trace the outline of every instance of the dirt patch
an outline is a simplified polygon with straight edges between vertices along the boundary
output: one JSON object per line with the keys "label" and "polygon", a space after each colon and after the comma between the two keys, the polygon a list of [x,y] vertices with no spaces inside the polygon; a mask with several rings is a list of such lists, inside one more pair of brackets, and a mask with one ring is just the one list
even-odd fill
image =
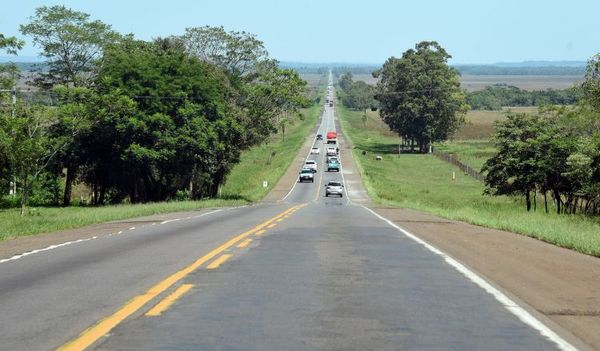
{"label": "dirt patch", "polygon": [[518,234],[476,226],[456,221],[450,221],[425,213],[408,209],[374,208],[376,212],[423,239],[470,267],[484,277],[516,297],[531,307],[593,348],[600,350],[600,259],[555,246]]}

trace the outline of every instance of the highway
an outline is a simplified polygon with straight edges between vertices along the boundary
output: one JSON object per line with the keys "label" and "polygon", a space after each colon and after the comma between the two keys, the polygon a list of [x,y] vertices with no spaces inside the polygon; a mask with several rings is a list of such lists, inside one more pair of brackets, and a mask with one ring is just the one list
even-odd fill
{"label": "highway", "polygon": [[[450,260],[426,247],[348,197],[325,197],[325,185],[329,180],[344,181],[344,172],[326,172],[324,143],[316,140],[314,146],[321,149],[320,155],[307,155],[319,163],[314,183],[296,183],[281,201],[236,208],[205,211],[176,220],[150,223],[119,234],[61,247],[0,263],[0,350],[78,350],[85,349],[110,350],[536,350],[569,349],[570,345],[555,335],[547,335],[515,306],[509,306],[457,268]],[[318,133],[339,130],[333,107],[325,106]]]}

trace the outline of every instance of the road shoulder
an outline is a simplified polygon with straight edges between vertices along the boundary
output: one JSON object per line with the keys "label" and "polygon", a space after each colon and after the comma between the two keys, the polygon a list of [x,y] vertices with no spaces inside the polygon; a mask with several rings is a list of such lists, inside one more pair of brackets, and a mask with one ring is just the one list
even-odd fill
{"label": "road shoulder", "polygon": [[372,206],[374,211],[455,258],[528,305],[544,317],[568,331],[594,349],[600,349],[600,270],[600,260],[596,258],[513,233],[481,227],[457,221],[448,220],[415,210]]}

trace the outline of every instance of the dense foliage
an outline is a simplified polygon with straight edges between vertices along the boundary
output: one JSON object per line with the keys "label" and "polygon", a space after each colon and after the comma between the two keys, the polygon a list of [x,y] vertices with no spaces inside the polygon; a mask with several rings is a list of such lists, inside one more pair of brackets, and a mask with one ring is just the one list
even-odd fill
{"label": "dense foliage", "polygon": [[[592,102],[595,95],[587,91],[585,95],[591,97],[572,107],[550,107],[543,109],[536,115],[521,114],[509,115],[505,121],[498,122],[495,137],[497,153],[484,164],[483,171],[487,173],[485,180],[487,193],[495,195],[506,194],[524,196],[527,210],[535,209],[538,193],[543,196],[545,212],[548,211],[548,194],[551,195],[558,213],[575,213],[600,214],[600,109]],[[589,76],[584,87],[595,86],[597,77]]]}
{"label": "dense foliage", "polygon": [[353,81],[351,72],[347,72],[339,78],[339,86],[342,90],[338,94],[343,105],[351,109],[358,110],[363,112],[363,119],[366,119],[366,110],[368,109],[377,110],[377,102],[374,96],[374,87],[369,85],[363,81]]}
{"label": "dense foliage", "polygon": [[411,141],[411,145],[416,142],[421,152],[427,152],[430,148],[431,143],[445,140],[454,133],[464,120],[464,115],[468,109],[464,93],[460,87],[458,72],[446,64],[450,56],[437,42],[420,42],[412,49],[406,51],[401,58],[389,58],[378,73],[379,79],[377,84],[375,97],[379,102],[379,111],[381,117],[391,130],[397,133],[406,141]]}
{"label": "dense foliage", "polygon": [[559,90],[552,89],[531,91],[523,90],[517,87],[504,85],[496,85],[487,87],[483,90],[471,92],[467,93],[467,101],[471,108],[477,110],[499,110],[503,107],[508,106],[533,106],[556,105],[572,105],[581,99],[582,93],[580,89],[576,87]]}
{"label": "dense foliage", "polygon": [[[49,69],[39,75],[36,84],[52,97],[52,103],[39,104],[35,99],[19,99],[17,105],[3,104],[0,112],[0,196],[16,183],[17,197],[4,197],[4,204],[13,205],[18,197],[23,213],[32,195],[38,204],[70,203],[74,184],[84,184],[90,191],[92,204],[159,201],[183,198],[197,199],[217,196],[232,166],[239,161],[241,151],[266,140],[279,129],[284,136],[286,125],[298,116],[300,108],[308,106],[305,83],[294,70],[281,69],[276,61],[269,58],[262,42],[253,35],[245,32],[227,32],[221,27],[188,28],[184,35],[158,39],[148,42],[115,33],[107,24],[89,19],[89,15],[60,6],[38,8],[30,23],[21,26],[21,33],[30,35],[47,58]],[[11,39],[2,43],[6,49],[17,49],[21,42]],[[4,103],[11,97],[3,93]]]}

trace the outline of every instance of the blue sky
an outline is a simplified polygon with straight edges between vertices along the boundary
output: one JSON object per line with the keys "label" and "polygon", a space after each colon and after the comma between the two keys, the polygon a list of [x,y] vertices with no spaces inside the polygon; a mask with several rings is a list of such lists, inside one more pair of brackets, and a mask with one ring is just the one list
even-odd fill
{"label": "blue sky", "polygon": [[[18,25],[26,22],[38,6],[60,4],[91,14],[92,18],[101,20],[122,33],[132,33],[143,39],[182,33],[186,27],[209,25],[222,25],[229,30],[244,30],[258,35],[273,57],[283,61],[380,63],[391,56],[397,56],[420,40],[438,40],[453,56],[452,63],[478,63],[511,62],[529,60],[585,60],[600,51],[600,20],[596,17],[600,10],[600,0],[543,1],[539,0],[466,0],[440,1],[428,0],[398,1],[306,0],[302,1],[246,0],[185,1],[181,0],[156,1],[100,0],[55,1],[14,0],[5,2],[0,16],[0,33],[19,36]],[[39,50],[29,45],[21,52],[21,56],[35,56]]]}

